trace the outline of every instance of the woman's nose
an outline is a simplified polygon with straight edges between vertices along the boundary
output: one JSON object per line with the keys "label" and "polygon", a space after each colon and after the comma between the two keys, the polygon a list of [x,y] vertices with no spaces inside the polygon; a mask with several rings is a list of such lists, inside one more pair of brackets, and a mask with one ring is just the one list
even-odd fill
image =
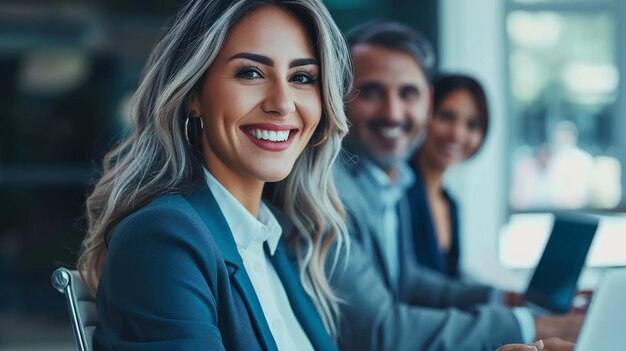
{"label": "woman's nose", "polygon": [[268,89],[267,96],[262,105],[263,112],[272,113],[282,116],[288,115],[296,111],[295,103],[289,92],[289,87],[287,82],[276,82]]}

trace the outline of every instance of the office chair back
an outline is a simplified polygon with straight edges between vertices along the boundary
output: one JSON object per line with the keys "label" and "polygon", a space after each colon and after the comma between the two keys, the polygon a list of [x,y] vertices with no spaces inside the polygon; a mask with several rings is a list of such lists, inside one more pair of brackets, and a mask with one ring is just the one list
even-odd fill
{"label": "office chair back", "polygon": [[76,271],[63,268],[59,268],[53,272],[51,280],[54,287],[65,295],[67,305],[74,334],[79,351],[92,351],[92,341],[93,333],[98,322],[97,311],[95,302],[79,273]]}

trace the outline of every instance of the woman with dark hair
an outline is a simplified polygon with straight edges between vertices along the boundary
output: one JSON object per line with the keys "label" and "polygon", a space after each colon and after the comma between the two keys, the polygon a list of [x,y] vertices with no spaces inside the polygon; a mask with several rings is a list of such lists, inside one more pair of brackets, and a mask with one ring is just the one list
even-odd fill
{"label": "woman with dark hair", "polygon": [[[335,350],[332,336],[336,330],[338,297],[331,291],[325,269],[339,254],[329,255],[330,246],[341,247],[348,239],[341,205],[330,173],[348,126],[343,110],[343,96],[352,77],[345,40],[320,0],[191,0],[180,11],[152,53],[133,101],[133,124],[130,136],[104,158],[102,176],[87,201],[89,228],[78,263],[79,271],[95,294],[100,322],[94,333],[95,350]],[[276,208],[271,208],[260,198],[266,182],[276,182]]]}
{"label": "woman with dark hair", "polygon": [[409,194],[415,221],[416,247],[419,263],[452,277],[458,276],[459,250],[459,233],[458,212],[456,202],[449,192],[443,187],[443,176],[447,169],[472,157],[482,145],[488,130],[489,120],[488,106],[483,88],[474,78],[463,75],[442,75],[433,80],[433,101],[431,118],[427,125],[425,139],[411,162],[416,174],[416,181]]}

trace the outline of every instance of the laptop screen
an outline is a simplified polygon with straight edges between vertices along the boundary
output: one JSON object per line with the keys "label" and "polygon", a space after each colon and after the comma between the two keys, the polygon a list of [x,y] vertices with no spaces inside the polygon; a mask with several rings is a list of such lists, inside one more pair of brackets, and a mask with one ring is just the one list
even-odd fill
{"label": "laptop screen", "polygon": [[556,313],[567,313],[570,309],[572,299],[576,292],[578,278],[583,267],[592,241],[598,225],[598,221],[595,217],[583,216],[556,216],[553,228],[544,251],[526,291],[526,300],[547,310]]}
{"label": "laptop screen", "polygon": [[583,325],[575,350],[585,351],[590,350],[600,350],[604,351],[615,350],[624,350],[626,343],[626,333],[624,332],[626,324],[626,304],[624,304],[624,293],[626,290],[626,269],[612,269],[607,272],[602,281],[599,287],[594,293],[593,299]]}

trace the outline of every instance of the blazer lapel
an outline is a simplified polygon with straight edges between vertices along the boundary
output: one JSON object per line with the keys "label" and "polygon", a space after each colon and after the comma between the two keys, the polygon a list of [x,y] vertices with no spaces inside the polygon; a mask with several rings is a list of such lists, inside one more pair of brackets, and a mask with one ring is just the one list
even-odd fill
{"label": "blazer lapel", "polygon": [[417,261],[421,264],[441,272],[445,272],[445,263],[440,253],[440,249],[437,240],[433,218],[429,202],[428,203],[427,192],[419,169],[414,169],[416,176],[415,184],[408,191],[412,215],[412,233]]}
{"label": "blazer lapel", "polygon": [[235,285],[240,291],[243,299],[251,315],[254,326],[264,348],[267,350],[277,351],[277,347],[274,340],[266,320],[261,306],[253,286],[245,270],[242,259],[238,251],[231,231],[214,197],[206,185],[204,184],[187,196],[187,199],[201,217],[219,248],[226,263],[230,267],[234,270],[233,276]]}
{"label": "blazer lapel", "polygon": [[[325,328],[321,318],[313,302],[304,289],[300,280],[298,272],[294,263],[289,258],[284,240],[281,240],[274,254],[269,256],[272,263],[281,281],[289,299],[290,305],[301,326],[315,350],[337,350],[337,347]],[[266,253],[270,254],[267,245],[265,245]]]}
{"label": "blazer lapel", "polygon": [[[368,222],[368,227],[373,228],[370,237],[372,238],[375,255],[378,265],[378,267],[382,267],[381,272],[384,279],[393,294],[397,296],[397,287],[391,281],[389,274],[389,265],[382,251],[384,246],[382,241],[385,240],[384,235],[395,235],[395,233],[388,233],[381,223],[381,214],[377,213],[373,213],[366,216],[366,218],[360,219]],[[367,174],[362,164],[357,164],[358,169],[354,169],[354,181],[360,189],[363,189],[362,194],[367,204],[376,204],[380,203],[379,194],[372,191],[371,189],[375,189],[377,188],[371,184],[375,181]],[[374,209],[370,206],[368,211],[377,211],[381,209]]]}
{"label": "blazer lapel", "polygon": [[270,255],[268,245],[263,245],[266,252],[282,283],[289,300],[291,308],[308,338],[315,350],[337,350],[335,343],[330,336],[324,326],[321,318],[313,302],[302,286],[294,252],[287,247],[286,240],[295,228],[291,220],[279,209],[269,204],[271,210],[281,226],[283,230],[283,235],[273,255]]}

